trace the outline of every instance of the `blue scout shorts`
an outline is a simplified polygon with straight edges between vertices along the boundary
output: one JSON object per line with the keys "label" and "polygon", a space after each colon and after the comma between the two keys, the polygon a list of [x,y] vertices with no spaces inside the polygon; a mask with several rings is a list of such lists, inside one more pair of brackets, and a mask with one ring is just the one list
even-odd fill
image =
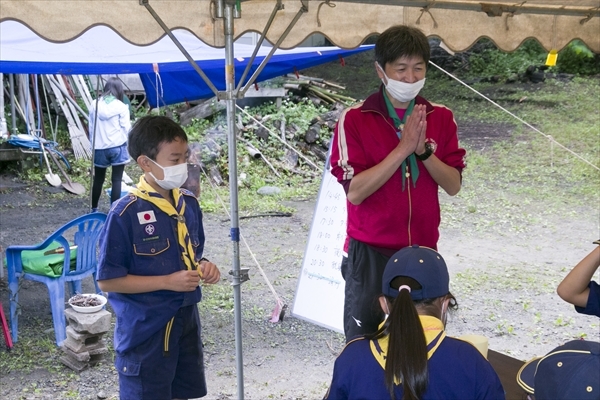
{"label": "blue scout shorts", "polygon": [[104,149],[96,149],[94,152],[94,166],[102,168],[107,168],[114,165],[124,165],[128,163],[130,158],[128,152],[127,147],[127,143],[124,143],[123,145],[116,147]]}
{"label": "blue scout shorts", "polygon": [[134,349],[122,354],[117,354],[115,366],[119,374],[120,399],[126,400],[149,399],[171,399],[175,398],[186,399],[204,397],[207,393],[204,370],[203,353],[201,337],[201,328],[197,304],[180,308],[176,315],[169,335],[168,346],[168,352],[165,352],[165,339],[166,327]]}

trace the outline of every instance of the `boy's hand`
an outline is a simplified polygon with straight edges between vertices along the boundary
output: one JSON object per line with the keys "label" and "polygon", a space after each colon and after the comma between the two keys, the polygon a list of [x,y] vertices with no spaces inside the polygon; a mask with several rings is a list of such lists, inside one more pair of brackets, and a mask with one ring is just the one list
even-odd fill
{"label": "boy's hand", "polygon": [[202,274],[202,279],[204,283],[211,284],[217,283],[220,279],[220,272],[217,266],[213,263],[209,261],[201,261],[200,267]]}
{"label": "boy's hand", "polygon": [[187,292],[195,290],[198,287],[200,279],[196,270],[182,270],[169,275],[169,290],[180,292]]}

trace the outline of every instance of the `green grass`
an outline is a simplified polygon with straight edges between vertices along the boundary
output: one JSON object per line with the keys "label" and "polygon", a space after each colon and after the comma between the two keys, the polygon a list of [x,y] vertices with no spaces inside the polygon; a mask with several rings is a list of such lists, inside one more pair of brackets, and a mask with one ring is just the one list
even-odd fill
{"label": "green grass", "polygon": [[16,371],[28,373],[37,368],[44,368],[52,372],[57,372],[62,364],[59,361],[60,351],[56,346],[53,333],[50,335],[43,332],[43,323],[34,321],[33,326],[37,326],[37,331],[30,329],[26,326],[21,326],[18,344],[13,347],[10,351],[4,351],[0,352],[0,371],[7,373]]}
{"label": "green grass", "polygon": [[[442,196],[443,221],[450,227],[457,226],[467,220],[471,222],[474,232],[487,231],[504,234],[526,231],[530,223],[539,221],[548,215],[559,213],[570,216],[581,207],[585,208],[599,204],[600,172],[549,140],[549,136],[580,156],[589,161],[596,167],[600,166],[600,102],[597,95],[600,90],[600,80],[596,78],[576,78],[568,82],[548,80],[536,90],[525,92],[521,89],[507,90],[506,85],[494,87],[502,90],[490,91],[491,84],[475,85],[479,89],[503,97],[502,106],[506,108],[547,135],[543,136],[486,102],[475,101],[473,96],[449,81],[441,81],[437,91],[430,93],[434,101],[446,104],[452,108],[460,126],[460,121],[471,121],[493,123],[509,123],[514,127],[512,135],[503,140],[499,140],[483,151],[467,148],[467,167],[463,173],[463,188],[452,202]],[[526,95],[527,99],[520,103],[517,101]],[[546,107],[551,101],[554,107]]]}

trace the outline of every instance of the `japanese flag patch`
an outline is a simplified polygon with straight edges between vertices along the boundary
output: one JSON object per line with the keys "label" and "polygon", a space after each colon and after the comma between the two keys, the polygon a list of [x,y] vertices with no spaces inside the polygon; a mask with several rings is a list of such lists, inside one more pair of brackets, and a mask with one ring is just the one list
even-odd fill
{"label": "japanese flag patch", "polygon": [[156,222],[155,213],[151,210],[149,211],[145,211],[137,213],[138,219],[140,224],[146,224],[154,222]]}

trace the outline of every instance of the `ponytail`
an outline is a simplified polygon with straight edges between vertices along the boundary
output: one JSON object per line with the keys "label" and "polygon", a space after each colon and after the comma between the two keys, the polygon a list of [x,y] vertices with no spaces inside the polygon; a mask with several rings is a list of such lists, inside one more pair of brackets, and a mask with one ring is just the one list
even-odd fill
{"label": "ponytail", "polygon": [[389,333],[389,341],[385,371],[385,382],[392,399],[395,400],[394,391],[394,380],[398,380],[403,384],[404,394],[402,400],[418,400],[425,391],[428,383],[427,354],[427,346],[423,329],[415,306],[408,290],[401,290],[393,303],[390,316]]}
{"label": "ponytail", "polygon": [[[392,400],[395,400],[394,385],[395,380],[401,382],[404,394],[401,400],[418,400],[426,390],[428,385],[427,352],[427,345],[422,325],[415,305],[408,290],[402,288],[396,298],[386,297],[387,301],[393,301],[389,317],[378,331],[371,335],[367,335],[366,339],[375,340],[389,334],[389,336],[384,375],[385,384]],[[415,291],[421,287],[417,282],[410,278],[404,277],[399,277],[392,281],[391,287],[399,287],[406,284]]]}

